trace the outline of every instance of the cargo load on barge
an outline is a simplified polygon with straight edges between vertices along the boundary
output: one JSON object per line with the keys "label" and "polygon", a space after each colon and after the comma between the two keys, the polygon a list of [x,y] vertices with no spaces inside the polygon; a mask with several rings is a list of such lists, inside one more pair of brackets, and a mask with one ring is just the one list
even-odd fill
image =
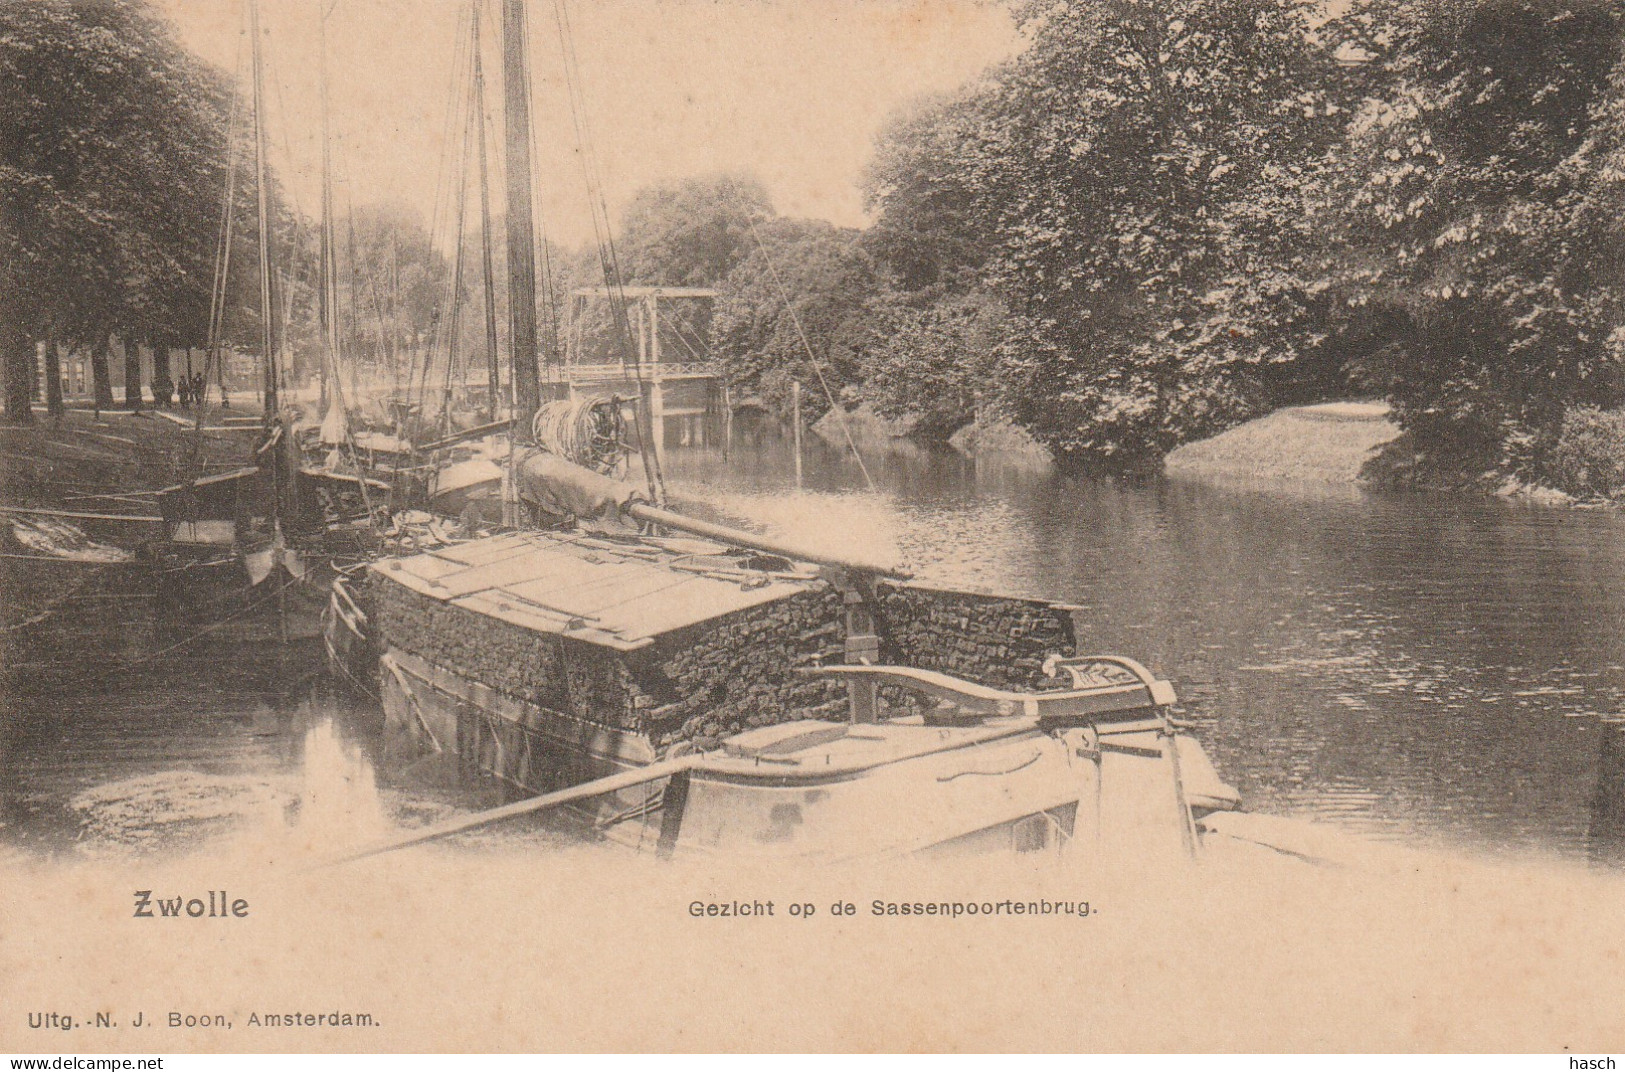
{"label": "cargo load on barge", "polygon": [[[1076,647],[1075,609],[1063,604],[939,589],[909,581],[859,578],[692,538],[612,537],[590,533],[519,532],[371,565],[364,590],[368,615],[384,645],[381,680],[387,707],[409,707],[413,717],[392,720],[391,748],[410,751],[460,741],[457,753],[485,773],[525,791],[539,792],[607,772],[610,761],[649,762],[682,745],[709,751],[734,734],[799,718],[846,717],[849,686],[800,672],[809,667],[862,661],[938,670],[999,687],[1040,688],[1045,657]],[[569,745],[580,757],[564,769],[548,769],[548,743]],[[431,692],[396,696],[415,682]],[[505,712],[492,720],[470,708]]]}

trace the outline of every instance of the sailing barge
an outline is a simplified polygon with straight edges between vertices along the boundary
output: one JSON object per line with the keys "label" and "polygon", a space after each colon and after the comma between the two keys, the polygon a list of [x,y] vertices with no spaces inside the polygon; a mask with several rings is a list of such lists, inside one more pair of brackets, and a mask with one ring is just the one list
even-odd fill
{"label": "sailing barge", "polygon": [[[370,565],[363,583],[337,585],[328,621],[329,650],[354,677],[371,677],[355,660],[376,657],[389,760],[402,763],[431,752],[454,758],[465,777],[497,779],[518,796],[567,803],[604,838],[660,853],[727,852],[827,858],[949,849],[1038,851],[1113,829],[1148,827],[1194,852],[1200,816],[1238,803],[1197,744],[1172,719],[1173,689],[1130,659],[1076,656],[1080,609],[1056,602],[935,588],[873,564],[809,561],[742,532],[735,541],[577,531],[517,531]],[[576,503],[578,516],[652,512],[629,487],[605,480],[596,486],[607,495]]]}

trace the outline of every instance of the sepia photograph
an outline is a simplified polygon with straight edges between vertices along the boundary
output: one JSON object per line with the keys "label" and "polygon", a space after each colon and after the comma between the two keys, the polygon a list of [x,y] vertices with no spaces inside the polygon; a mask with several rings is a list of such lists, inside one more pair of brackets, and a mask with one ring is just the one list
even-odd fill
{"label": "sepia photograph", "polygon": [[1558,1069],[1625,1052],[1625,76],[1625,9],[1615,0],[0,0],[0,1051],[27,1059],[96,1054],[713,1052],[1223,1054],[1542,1054]]}

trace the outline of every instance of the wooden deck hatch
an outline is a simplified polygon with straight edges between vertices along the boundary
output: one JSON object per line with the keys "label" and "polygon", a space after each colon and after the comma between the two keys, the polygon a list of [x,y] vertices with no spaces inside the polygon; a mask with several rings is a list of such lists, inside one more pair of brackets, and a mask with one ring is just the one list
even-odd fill
{"label": "wooden deck hatch", "polygon": [[704,554],[665,550],[648,542],[624,543],[576,534],[516,533],[454,546],[373,566],[374,571],[427,597],[539,632],[564,635],[621,650],[634,650],[674,631],[796,595],[818,581],[816,574],[768,574],[745,570],[719,546]]}

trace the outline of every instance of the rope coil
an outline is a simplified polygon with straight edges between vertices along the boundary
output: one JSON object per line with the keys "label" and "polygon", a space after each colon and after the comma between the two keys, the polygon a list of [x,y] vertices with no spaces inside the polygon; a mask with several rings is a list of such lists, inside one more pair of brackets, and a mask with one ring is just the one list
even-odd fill
{"label": "rope coil", "polygon": [[624,421],[620,399],[594,395],[568,400],[558,400],[545,403],[534,416],[531,429],[535,443],[545,450],[600,473],[618,478],[625,475],[627,464]]}

